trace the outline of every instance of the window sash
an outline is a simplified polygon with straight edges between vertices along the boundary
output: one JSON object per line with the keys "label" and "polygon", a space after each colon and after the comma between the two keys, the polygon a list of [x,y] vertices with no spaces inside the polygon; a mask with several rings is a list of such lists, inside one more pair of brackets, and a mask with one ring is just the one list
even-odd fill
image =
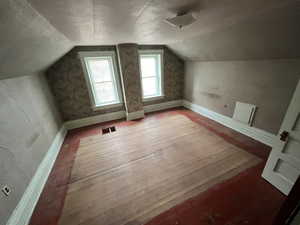
{"label": "window sash", "polygon": [[[148,98],[162,96],[162,80],[161,82],[162,76],[161,77],[162,69],[162,54],[160,53],[140,53],[140,58],[141,74],[142,88],[143,94],[143,98]],[[155,70],[154,68],[155,74],[147,74],[147,75],[143,73],[142,64],[143,57],[144,58],[153,58],[155,62]],[[156,93],[149,95],[145,94],[145,88],[143,84],[145,79],[149,79],[147,78],[155,78],[155,85]]]}
{"label": "window sash", "polygon": [[[102,100],[101,102],[102,104],[109,103],[113,103],[117,101],[117,97],[116,92],[114,89],[114,83],[111,81],[107,81],[103,82],[99,82],[95,83],[94,88],[97,89],[97,84],[111,84],[112,88],[111,93],[114,97],[114,100]],[[97,99],[101,99],[101,95],[103,95],[103,93],[95,91],[96,96],[97,94]]]}
{"label": "window sash", "polygon": [[[120,99],[117,83],[116,77],[116,73],[114,65],[113,56],[104,56],[96,57],[92,56],[94,57],[84,57],[84,60],[89,79],[93,100],[95,107],[103,106],[113,104],[117,104],[121,102]],[[111,80],[109,81],[95,81],[94,77],[89,64],[89,60],[97,61],[98,60],[107,60],[109,64],[109,71]],[[111,83],[112,85],[112,93],[115,97],[116,98],[112,101],[99,98],[99,95],[102,95],[96,92],[96,84],[102,84],[104,83]]]}
{"label": "window sash", "polygon": [[143,77],[142,80],[142,84],[143,86],[143,81],[149,79],[147,80],[151,79],[155,79],[155,93],[151,94],[145,94],[144,88],[145,89],[144,87],[143,90],[143,97],[146,98],[152,97],[159,96],[159,92],[160,93],[158,84],[159,82],[157,76],[152,76],[154,77]]}
{"label": "window sash", "polygon": [[[154,73],[155,74],[144,74],[142,69],[141,71],[142,73],[142,77],[159,76],[160,72],[159,69],[160,71],[160,56],[159,54],[155,55],[151,55],[147,54],[146,55],[142,54],[140,58],[141,58],[141,62],[144,59],[150,58],[154,59],[155,66]],[[142,62],[141,65],[142,67]]]}

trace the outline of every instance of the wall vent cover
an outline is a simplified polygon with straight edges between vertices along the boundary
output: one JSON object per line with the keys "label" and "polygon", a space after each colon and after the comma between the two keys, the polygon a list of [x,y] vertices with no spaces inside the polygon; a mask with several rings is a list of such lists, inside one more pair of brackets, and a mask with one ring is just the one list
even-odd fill
{"label": "wall vent cover", "polygon": [[254,105],[240,102],[236,102],[235,111],[234,109],[233,119],[242,123],[246,124],[250,126],[252,126],[253,121],[255,112],[256,110],[256,106]]}

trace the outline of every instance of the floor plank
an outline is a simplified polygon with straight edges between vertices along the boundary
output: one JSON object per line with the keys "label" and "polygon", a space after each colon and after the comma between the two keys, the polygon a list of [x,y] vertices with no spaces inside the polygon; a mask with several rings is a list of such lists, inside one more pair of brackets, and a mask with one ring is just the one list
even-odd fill
{"label": "floor plank", "polygon": [[[271,148],[242,134],[189,110],[181,108],[147,114],[146,118],[143,121],[157,120],[174,115],[183,115],[187,118],[204,127],[220,137],[227,142],[261,158],[262,162],[255,166],[245,170],[237,175],[227,180],[217,183],[207,190],[196,195],[192,198],[181,202],[174,207],[165,211],[152,219],[146,225],[239,225],[243,224],[252,225],[271,225],[273,219],[286,197],[260,176]],[[120,120],[97,124],[69,131],[43,191],[30,221],[30,225],[57,225],[62,212],[68,187],[69,187],[71,172],[79,145],[80,140],[86,137],[93,137],[100,134],[103,127],[114,125],[120,128],[134,125],[140,123],[140,121],[124,121]],[[132,221],[126,225],[140,225],[139,221]]]}
{"label": "floor plank", "polygon": [[144,120],[131,126],[117,126],[117,132],[104,135],[95,135],[80,139],[80,144],[74,164],[64,207],[59,224],[64,225],[98,225],[143,224],[151,218],[183,201],[204,191],[216,184],[232,177],[245,169],[255,165],[261,161],[259,158],[229,143],[208,129],[195,123],[183,115],[174,114],[160,119]]}

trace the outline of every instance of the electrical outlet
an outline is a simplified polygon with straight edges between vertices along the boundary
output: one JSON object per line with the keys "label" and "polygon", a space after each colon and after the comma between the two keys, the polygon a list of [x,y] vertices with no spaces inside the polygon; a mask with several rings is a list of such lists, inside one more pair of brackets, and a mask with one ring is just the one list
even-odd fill
{"label": "electrical outlet", "polygon": [[6,185],[2,187],[2,192],[3,192],[5,196],[9,196],[11,192],[11,189]]}

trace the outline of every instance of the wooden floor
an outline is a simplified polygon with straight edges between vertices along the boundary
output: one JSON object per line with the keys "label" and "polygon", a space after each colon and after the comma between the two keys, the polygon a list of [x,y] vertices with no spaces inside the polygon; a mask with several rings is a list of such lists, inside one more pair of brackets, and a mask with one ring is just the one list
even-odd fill
{"label": "wooden floor", "polygon": [[63,225],[120,225],[124,224],[131,225],[143,224],[153,217],[185,200],[190,198],[206,190],[210,187],[234,176],[247,168],[254,166],[262,160],[257,157],[228,142],[208,129],[192,121],[183,115],[179,114],[170,114],[169,116],[158,119],[149,118],[129,126],[117,126],[117,132],[104,135],[100,134],[81,138],[78,150],[73,167],[63,211],[58,224]]}

